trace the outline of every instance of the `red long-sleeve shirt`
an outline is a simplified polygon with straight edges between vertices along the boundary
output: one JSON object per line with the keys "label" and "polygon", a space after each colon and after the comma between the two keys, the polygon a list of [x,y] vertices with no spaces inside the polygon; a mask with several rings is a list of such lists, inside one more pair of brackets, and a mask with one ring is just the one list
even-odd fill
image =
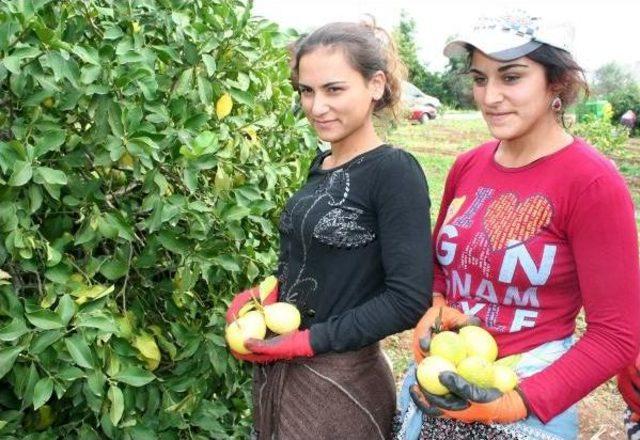
{"label": "red long-sleeve shirt", "polygon": [[498,342],[500,357],[526,351],[546,342],[567,337],[574,332],[576,314],[584,306],[587,325],[586,333],[567,353],[545,370],[523,380],[519,385],[531,409],[544,423],[576,402],[633,360],[640,342],[640,275],[634,206],[624,181],[611,162],[582,140],[577,138],[573,143],[557,152],[520,168],[504,168],[493,160],[498,141],[486,143],[462,155],[457,159],[448,176],[441,208],[434,232],[435,259],[434,292],[445,292],[448,303],[464,312],[479,316]]}

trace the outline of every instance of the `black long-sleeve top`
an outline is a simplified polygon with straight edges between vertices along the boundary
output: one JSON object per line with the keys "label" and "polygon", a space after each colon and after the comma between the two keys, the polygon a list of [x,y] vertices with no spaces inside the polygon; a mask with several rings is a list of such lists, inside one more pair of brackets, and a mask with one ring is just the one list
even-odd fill
{"label": "black long-sleeve top", "polygon": [[320,153],[312,163],[306,184],[290,198],[280,218],[281,248],[278,276],[280,283],[280,300],[294,303],[302,313],[302,328],[310,328],[312,348],[316,354],[332,351],[339,352],[358,349],[380,340],[389,335],[413,327],[431,303],[432,265],[428,188],[424,174],[416,159],[404,151],[385,144],[360,155],[338,167],[326,170],[321,168],[322,161],[330,152]]}

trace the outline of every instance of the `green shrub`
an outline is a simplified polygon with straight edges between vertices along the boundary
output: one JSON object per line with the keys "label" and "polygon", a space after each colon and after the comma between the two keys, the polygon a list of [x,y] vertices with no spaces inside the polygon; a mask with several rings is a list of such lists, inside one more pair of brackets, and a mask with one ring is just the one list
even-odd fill
{"label": "green shrub", "polygon": [[[609,94],[606,98],[612,105],[614,110],[613,119],[615,123],[619,122],[620,118],[626,111],[631,110],[640,116],[640,85],[636,84],[633,84],[615,91]],[[639,125],[638,121],[634,130],[634,134],[637,134]]]}
{"label": "green shrub", "polygon": [[[291,114],[293,90],[289,84],[285,36],[273,24],[250,17],[251,6],[240,0],[199,1],[195,0],[0,0],[0,311],[0,438],[53,438],[245,438],[248,430],[248,370],[228,356],[223,337],[225,303],[233,292],[254,282],[275,268],[278,208],[302,178],[313,149],[307,126]],[[227,117],[214,103],[229,93],[233,106]]]}
{"label": "green shrub", "polygon": [[617,125],[612,125],[610,116],[604,119],[591,115],[584,115],[584,121],[576,124],[572,129],[573,134],[585,139],[605,154],[611,156],[619,157],[625,155],[629,134],[629,130],[623,126]]}

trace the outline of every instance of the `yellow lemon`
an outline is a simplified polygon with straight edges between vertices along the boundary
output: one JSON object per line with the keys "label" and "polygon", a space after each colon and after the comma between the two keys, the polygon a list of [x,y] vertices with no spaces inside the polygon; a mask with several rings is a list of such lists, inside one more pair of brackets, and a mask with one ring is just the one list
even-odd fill
{"label": "yellow lemon", "polygon": [[227,116],[231,113],[233,106],[233,101],[231,97],[227,92],[220,97],[216,103],[216,115],[220,120]]}
{"label": "yellow lemon", "polygon": [[467,356],[467,350],[464,341],[461,336],[454,332],[450,331],[443,331],[433,336],[431,341],[429,350],[431,355],[443,357],[457,365],[461,361]]}
{"label": "yellow lemon", "polygon": [[494,385],[494,367],[489,361],[479,356],[470,356],[461,361],[457,366],[457,370],[458,374],[471,383],[483,388],[488,388]]}
{"label": "yellow lemon", "polygon": [[432,394],[439,395],[444,395],[449,393],[449,390],[439,381],[439,373],[446,371],[451,371],[456,372],[456,368],[454,364],[448,360],[438,356],[429,356],[421,361],[417,369],[417,380],[422,388]]}
{"label": "yellow lemon", "polygon": [[518,382],[518,378],[515,372],[510,368],[506,366],[502,365],[495,365],[493,371],[493,386],[501,391],[505,393],[515,388]]}
{"label": "yellow lemon", "polygon": [[516,365],[521,361],[522,355],[518,354],[513,354],[515,355],[510,355],[499,359],[495,361],[495,365],[502,365],[508,367],[512,369],[515,369]]}
{"label": "yellow lemon", "polygon": [[263,339],[266,335],[266,325],[263,314],[256,310],[248,312],[243,316],[232,322],[225,330],[225,338],[230,348],[235,351],[241,354],[247,354],[251,352],[244,347],[244,341],[250,338]]}
{"label": "yellow lemon", "polygon": [[492,335],[483,328],[475,326],[467,326],[460,329],[459,334],[465,341],[468,356],[480,356],[490,362],[494,362],[496,360],[498,352],[498,347]]}
{"label": "yellow lemon", "polygon": [[267,327],[272,331],[279,334],[283,334],[291,332],[295,330],[300,326],[301,318],[299,311],[294,305],[283,302],[277,302],[264,307],[264,314]]}

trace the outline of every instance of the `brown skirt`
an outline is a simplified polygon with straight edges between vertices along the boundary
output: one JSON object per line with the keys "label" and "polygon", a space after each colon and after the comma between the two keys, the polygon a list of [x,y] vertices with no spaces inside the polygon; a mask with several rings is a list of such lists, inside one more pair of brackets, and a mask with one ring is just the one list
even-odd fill
{"label": "brown skirt", "polygon": [[357,351],[342,353],[330,353],[306,359],[298,359],[288,362],[279,362],[269,365],[255,365],[253,380],[254,438],[261,440],[295,440],[318,439],[383,440],[391,438],[392,424],[396,404],[394,379],[388,364],[377,343]]}

